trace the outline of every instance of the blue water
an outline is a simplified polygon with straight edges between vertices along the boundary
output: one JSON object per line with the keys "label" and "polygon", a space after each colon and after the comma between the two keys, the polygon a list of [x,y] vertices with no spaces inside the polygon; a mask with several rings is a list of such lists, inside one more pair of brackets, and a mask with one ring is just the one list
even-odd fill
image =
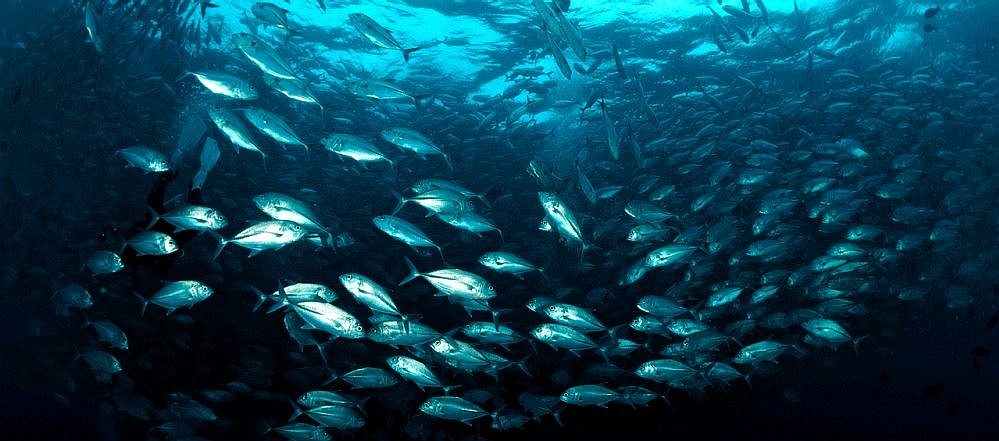
{"label": "blue water", "polygon": [[[327,436],[364,439],[749,438],[772,439],[999,439],[991,422],[999,389],[997,378],[997,185],[992,168],[997,131],[995,6],[987,2],[763,1],[730,1],[565,2],[563,27],[545,29],[543,16],[557,6],[537,2],[398,1],[154,2],[3,1],[0,47],[0,346],[0,439],[285,439],[275,431],[295,411],[289,401],[310,390],[335,390],[362,399],[364,428],[326,430]],[[255,288],[269,295],[295,283],[323,283],[339,297],[333,302],[369,331],[382,321],[339,284],[338,275],[362,273],[384,286],[402,313],[442,334],[505,359],[465,370],[424,343],[407,348],[299,329],[324,347],[299,346],[283,320],[305,316],[301,307],[254,311]],[[444,393],[392,374],[398,383],[383,389],[356,389],[329,376],[364,367],[388,368],[385,358],[402,354],[423,361],[457,395],[483,409],[468,425],[422,414],[419,403]],[[315,213],[309,237],[253,255],[240,244],[217,245],[269,216],[253,203],[264,192],[282,193]],[[554,402],[543,416],[508,431],[490,427],[497,415],[530,415],[523,393],[554,397],[577,385],[643,386],[659,397],[639,407],[612,400],[607,408]],[[530,335],[536,326],[557,320],[524,307],[538,295],[588,310],[610,329],[587,333],[597,348],[571,353]],[[675,331],[636,330],[637,302],[646,295],[664,295],[688,310],[676,318],[697,320],[725,339],[718,347],[668,353],[686,339]],[[422,278],[400,286],[407,273],[404,256],[425,272],[454,267],[482,276],[498,294],[485,305],[464,308]],[[412,202],[397,210],[397,196],[427,177],[460,184],[482,197],[460,198],[464,209],[434,214]],[[246,32],[276,52],[312,98],[286,96],[232,38]],[[218,232],[182,232],[150,215],[191,204],[212,207],[229,220]],[[197,281],[213,289],[210,297],[170,312],[155,300],[140,317],[141,301],[177,279]],[[224,72],[252,85],[259,97],[244,102],[211,92],[188,72]],[[408,246],[377,229],[371,219],[389,213],[413,223],[441,248]],[[459,331],[465,323],[495,319],[525,338],[506,347],[479,342]],[[358,162],[323,144],[333,134],[359,135],[390,161]],[[516,277],[480,266],[478,256],[496,250],[515,253],[542,268]],[[392,127],[410,127],[428,138],[450,161],[397,147],[381,133]],[[265,109],[287,123],[304,146],[276,141],[244,115],[248,107]],[[124,242],[146,229],[170,235],[181,250],[161,256],[142,256]],[[643,362],[666,358],[682,362],[695,373],[678,380],[643,378],[634,372]],[[163,153],[170,172],[128,167],[120,150],[138,144]],[[735,360],[741,348],[762,340],[787,345],[773,360],[743,365]],[[247,150],[210,116],[218,108],[231,111],[263,154]],[[579,238],[538,202],[540,191],[554,192],[577,221]],[[665,244],[690,246],[690,258],[654,269],[645,257]],[[98,249],[120,254],[124,269],[98,275],[84,263]],[[365,14],[394,37],[386,49],[351,23],[350,14]],[[112,321],[128,336],[128,349],[115,349],[87,322]],[[834,319],[849,335],[818,336],[804,325],[814,318]],[[711,294],[726,286],[743,288],[736,299],[716,307],[705,305]],[[708,378],[712,363],[730,363],[746,378]],[[121,372],[104,373],[93,363],[94,351],[115,357]],[[489,224],[473,233],[453,226],[474,212]],[[631,228],[655,226],[661,236],[645,241],[627,240]],[[635,200],[664,211],[660,220],[633,214]],[[768,284],[780,286],[776,298],[755,302],[751,293]],[[623,338],[647,347],[605,357]],[[846,238],[859,225],[880,230],[867,240]],[[78,304],[64,294],[79,284],[91,301]],[[204,163],[212,144],[218,146],[218,164]],[[199,168],[208,172],[202,186],[191,187]],[[776,247],[760,256],[749,250],[762,243]],[[857,253],[831,251],[844,243]],[[744,333],[730,326],[751,323]]]}

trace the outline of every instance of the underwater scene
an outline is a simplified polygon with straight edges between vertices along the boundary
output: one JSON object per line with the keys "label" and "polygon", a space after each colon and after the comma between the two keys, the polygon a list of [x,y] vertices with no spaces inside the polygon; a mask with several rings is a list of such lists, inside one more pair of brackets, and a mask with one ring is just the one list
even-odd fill
{"label": "underwater scene", "polygon": [[667,439],[920,440],[999,440],[999,325],[999,149],[999,2],[886,0],[378,0],[0,0],[0,271],[0,440],[663,440]]}

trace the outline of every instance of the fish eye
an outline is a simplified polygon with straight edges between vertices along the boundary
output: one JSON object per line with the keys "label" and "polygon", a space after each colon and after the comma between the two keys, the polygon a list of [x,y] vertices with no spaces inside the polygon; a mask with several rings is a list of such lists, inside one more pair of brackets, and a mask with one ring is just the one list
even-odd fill
{"label": "fish eye", "polygon": [[346,276],[345,274],[345,279],[348,280],[352,280],[352,276],[351,274],[347,274]]}

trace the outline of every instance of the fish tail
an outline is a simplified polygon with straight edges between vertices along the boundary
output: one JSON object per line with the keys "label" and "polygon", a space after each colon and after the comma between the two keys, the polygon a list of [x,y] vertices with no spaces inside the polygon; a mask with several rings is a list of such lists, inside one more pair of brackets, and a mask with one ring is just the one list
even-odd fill
{"label": "fish tail", "polygon": [[294,420],[303,414],[303,412],[299,406],[293,400],[289,398],[288,400],[293,409],[293,413],[290,418],[289,416],[288,422],[290,422]]}
{"label": "fish tail", "polygon": [[225,239],[218,233],[212,230],[209,230],[209,233],[217,239],[219,243],[213,255],[212,260],[216,260],[221,253],[225,246],[229,241]]}
{"label": "fish tail", "polygon": [[853,340],[852,342],[852,346],[854,351],[857,356],[859,356],[859,346],[860,342],[867,338],[869,336],[865,335]]}
{"label": "fish tail", "polygon": [[442,155],[450,171],[454,171],[453,163],[452,162],[449,155],[447,154],[443,154],[442,152]]}
{"label": "fish tail", "polygon": [[399,287],[411,281],[417,277],[421,275],[417,268],[415,266],[408,258],[404,256],[405,262],[409,270],[409,274],[399,283]]}
{"label": "fish tail", "polygon": [[262,423],[264,427],[263,431],[256,436],[261,437],[273,431],[273,427],[270,426],[267,421],[263,421]]}
{"label": "fish tail", "polygon": [[265,294],[255,287],[251,286],[250,285],[250,289],[259,297],[257,302],[251,311],[255,312],[264,304],[267,298]]}
{"label": "fish tail", "polygon": [[330,376],[326,381],[321,384],[321,386],[325,386],[333,382],[337,379],[339,378],[339,377],[338,373],[334,370],[330,368],[327,368],[328,372],[329,372]]}
{"label": "fish tail", "polygon": [[390,169],[394,179],[395,178],[397,182],[398,180],[398,172],[397,167],[395,161],[389,159],[385,159],[389,164]]}
{"label": "fish tail", "polygon": [[319,355],[323,361],[324,365],[328,365],[328,361],[326,357],[325,351],[326,347],[332,343],[332,341],[329,341],[324,343],[316,345]]}
{"label": "fish tail", "polygon": [[142,304],[140,311],[140,317],[143,317],[148,305],[150,302],[149,300],[137,293],[134,293],[136,297],[138,297]]}
{"label": "fish tail", "polygon": [[492,207],[485,194],[476,194],[472,196],[480,200],[486,207],[491,209]]}
{"label": "fish tail", "polygon": [[285,288],[284,282],[280,280],[278,282],[278,299],[276,303],[269,309],[267,313],[270,314],[286,306],[290,305]]}
{"label": "fish tail", "polygon": [[398,201],[393,210],[392,214],[393,216],[399,212],[405,204],[407,200],[403,195],[395,191],[390,189],[391,194],[395,197]]}
{"label": "fish tail", "polygon": [[449,265],[449,264],[446,260],[443,254],[443,250],[442,249],[439,245],[435,245],[436,248],[442,260],[442,261],[445,265]]}
{"label": "fish tail", "polygon": [[146,231],[150,229],[157,223],[161,220],[161,216],[156,211],[153,207],[147,205],[147,209],[151,217],[150,222],[146,228]]}
{"label": "fish tail", "polygon": [[405,62],[409,62],[410,56],[411,53],[424,48],[425,47],[416,47],[412,48],[404,48],[402,49],[404,60]]}

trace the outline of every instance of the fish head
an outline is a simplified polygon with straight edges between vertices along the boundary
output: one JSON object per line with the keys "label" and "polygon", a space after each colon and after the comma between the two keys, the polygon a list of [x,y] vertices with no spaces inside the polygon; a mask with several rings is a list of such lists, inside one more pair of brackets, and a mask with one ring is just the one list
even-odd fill
{"label": "fish head", "polygon": [[642,235],[638,228],[639,227],[637,227],[630,229],[627,236],[627,240],[632,242],[639,241],[642,239]]}
{"label": "fish head", "polygon": [[368,83],[365,81],[354,81],[346,83],[346,90],[350,93],[354,95],[361,96],[366,96],[367,92],[366,92]]}
{"label": "fish head", "polygon": [[363,326],[360,322],[354,321],[348,328],[345,333],[345,337],[353,339],[359,339],[365,337],[365,331]]}
{"label": "fish head", "polygon": [[430,345],[431,349],[435,352],[440,353],[446,353],[454,350],[455,346],[449,341],[447,337],[442,337],[433,341]]}
{"label": "fish head", "polygon": [[339,151],[344,149],[345,143],[344,139],[341,136],[331,135],[320,140],[321,144],[329,150],[334,152]]}
{"label": "fish head", "polygon": [[486,253],[479,257],[478,262],[483,265],[489,267],[494,267],[499,265],[499,259],[494,255],[490,253]]}
{"label": "fish head", "polygon": [[418,194],[424,193],[433,189],[434,187],[432,183],[428,180],[424,179],[417,182],[410,187],[410,189],[413,193]]}
{"label": "fish head", "polygon": [[547,206],[554,203],[558,203],[558,197],[554,193],[542,191],[538,193],[539,200],[543,206]]}
{"label": "fish head", "polygon": [[552,329],[547,326],[542,325],[538,326],[531,330],[531,335],[540,340],[544,341],[548,341],[552,337],[553,333]]}
{"label": "fish head", "polygon": [[296,238],[301,238],[305,236],[307,232],[302,226],[294,222],[288,221],[282,221],[280,225],[280,231],[284,234],[288,234]]}
{"label": "fish head", "polygon": [[647,378],[655,374],[655,368],[649,363],[644,363],[635,369],[635,374],[640,377]]}
{"label": "fish head", "polygon": [[546,217],[539,222],[538,226],[538,230],[542,231],[549,232],[553,231],[553,228],[550,222],[547,217]]}
{"label": "fish head", "polygon": [[361,13],[350,13],[348,16],[348,20],[354,27],[360,28],[364,26],[366,22],[367,16]]}
{"label": "fish head", "polygon": [[196,285],[192,287],[192,294],[194,298],[200,301],[208,298],[213,293],[213,289],[201,283],[197,283]]}
{"label": "fish head", "polygon": [[272,211],[276,208],[278,204],[276,199],[272,193],[265,193],[255,196],[253,199],[254,204],[260,209],[266,213],[270,214],[270,211]]}
{"label": "fish head", "polygon": [[344,287],[344,288],[353,293],[358,293],[373,290],[366,287],[368,280],[364,277],[355,273],[347,273],[339,276],[339,280]]}
{"label": "fish head", "polygon": [[251,34],[245,32],[234,34],[231,40],[236,47],[244,51],[254,48],[259,45],[259,40]]}
{"label": "fish head", "polygon": [[420,410],[423,412],[431,415],[435,413],[436,409],[435,403],[433,399],[429,399],[420,405]]}
{"label": "fish head", "polygon": [[176,242],[173,238],[167,235],[164,235],[159,238],[159,246],[164,252],[168,254],[173,253],[179,250],[179,247]]}

